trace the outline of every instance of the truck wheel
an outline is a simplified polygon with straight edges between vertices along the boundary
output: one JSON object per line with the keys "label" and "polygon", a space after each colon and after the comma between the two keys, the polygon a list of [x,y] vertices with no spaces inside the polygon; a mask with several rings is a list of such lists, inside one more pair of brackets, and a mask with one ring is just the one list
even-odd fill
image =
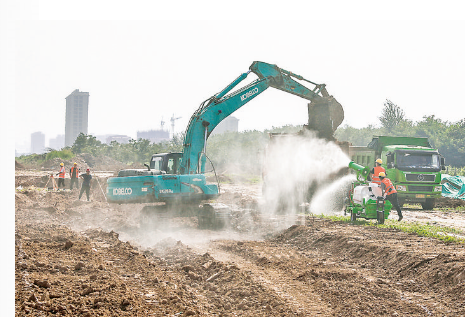
{"label": "truck wheel", "polygon": [[432,210],[434,208],[435,204],[435,200],[433,199],[426,199],[426,202],[422,203],[421,203],[423,211],[424,210]]}

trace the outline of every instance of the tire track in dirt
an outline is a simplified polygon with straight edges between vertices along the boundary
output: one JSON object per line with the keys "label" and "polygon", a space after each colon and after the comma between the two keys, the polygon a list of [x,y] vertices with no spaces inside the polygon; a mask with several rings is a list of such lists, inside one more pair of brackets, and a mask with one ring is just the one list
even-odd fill
{"label": "tire track in dirt", "polygon": [[290,305],[303,314],[312,316],[316,315],[321,316],[334,316],[332,310],[324,304],[320,296],[306,285],[296,282],[294,278],[279,270],[263,266],[266,259],[262,258],[262,263],[255,263],[235,253],[230,253],[225,250],[231,250],[231,245],[237,244],[237,242],[231,241],[218,241],[212,243],[208,250],[209,254],[219,261],[233,263],[242,270],[248,272],[257,283],[259,283],[286,301]]}

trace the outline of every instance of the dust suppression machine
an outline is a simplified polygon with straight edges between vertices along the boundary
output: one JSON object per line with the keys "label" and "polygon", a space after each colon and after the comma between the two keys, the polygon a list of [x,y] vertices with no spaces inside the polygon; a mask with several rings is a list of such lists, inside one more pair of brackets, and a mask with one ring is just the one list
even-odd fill
{"label": "dust suppression machine", "polygon": [[357,218],[373,219],[377,219],[378,223],[383,224],[384,220],[388,218],[392,206],[390,202],[383,199],[382,190],[379,184],[373,183],[367,181],[370,170],[370,168],[357,164],[353,161],[349,163],[349,167],[355,171],[357,180],[352,185],[349,194],[349,202],[345,209],[345,214],[350,213],[351,221],[356,221]]}

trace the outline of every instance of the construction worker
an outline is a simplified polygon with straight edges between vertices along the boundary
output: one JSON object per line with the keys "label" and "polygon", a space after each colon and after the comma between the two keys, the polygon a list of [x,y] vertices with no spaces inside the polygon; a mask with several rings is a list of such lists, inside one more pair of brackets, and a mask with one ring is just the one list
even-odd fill
{"label": "construction worker", "polygon": [[69,172],[71,178],[70,185],[70,190],[74,189],[73,188],[73,184],[77,185],[75,187],[77,190],[78,188],[78,182],[79,172],[80,172],[78,167],[76,161],[73,166],[70,170],[70,174]]}
{"label": "construction worker", "polygon": [[403,218],[401,209],[398,201],[397,192],[392,183],[390,179],[385,176],[387,175],[383,172],[380,172],[378,176],[381,182],[381,186],[383,194],[383,197],[389,201],[390,201],[394,208],[396,208],[398,216],[398,221],[401,221]]}
{"label": "construction worker", "polygon": [[81,190],[79,196],[79,201],[84,191],[86,191],[87,201],[90,201],[90,185],[92,177],[90,174],[90,170],[88,167],[85,174],[82,174],[79,176],[83,178],[83,182],[81,186]]}
{"label": "construction worker", "polygon": [[386,174],[386,173],[385,169],[381,166],[382,162],[382,160],[381,159],[377,159],[375,162],[375,167],[371,169],[370,173],[371,175],[372,182],[380,185],[381,183],[379,176],[379,173],[382,172]]}
{"label": "construction worker", "polygon": [[64,163],[60,163],[60,170],[56,175],[60,176],[59,177],[58,182],[58,189],[62,186],[64,189],[65,185],[65,181],[64,183],[65,176],[65,172]]}

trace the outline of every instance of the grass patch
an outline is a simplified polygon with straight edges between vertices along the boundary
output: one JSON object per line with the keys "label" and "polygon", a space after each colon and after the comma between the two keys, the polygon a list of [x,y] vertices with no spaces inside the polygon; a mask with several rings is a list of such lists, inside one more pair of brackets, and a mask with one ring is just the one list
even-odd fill
{"label": "grass patch", "polygon": [[465,206],[457,206],[455,207],[444,207],[434,208],[442,212],[465,212]]}
{"label": "grass patch", "polygon": [[446,242],[461,243],[465,243],[465,234],[463,231],[453,228],[434,225],[430,225],[429,223],[423,224],[416,222],[399,222],[391,220],[387,220],[384,225],[378,225],[379,227],[384,228],[390,228],[399,230],[410,233],[414,233],[420,236],[435,238]]}
{"label": "grass patch", "polygon": [[465,244],[465,232],[454,228],[438,226],[429,224],[430,223],[423,224],[416,222],[400,222],[393,220],[386,220],[384,224],[379,224],[374,220],[368,220],[360,218],[353,222],[350,221],[350,216],[334,216],[316,215],[314,216],[345,223],[351,223],[355,225],[372,226],[376,226],[380,228],[396,229],[404,232],[417,234],[419,236],[434,238],[445,242]]}
{"label": "grass patch", "polygon": [[59,158],[63,160],[68,160],[76,156],[74,154],[71,150],[68,149],[64,149],[59,151],[55,150],[52,150],[48,153],[46,155],[46,160],[51,160],[55,158]]}

